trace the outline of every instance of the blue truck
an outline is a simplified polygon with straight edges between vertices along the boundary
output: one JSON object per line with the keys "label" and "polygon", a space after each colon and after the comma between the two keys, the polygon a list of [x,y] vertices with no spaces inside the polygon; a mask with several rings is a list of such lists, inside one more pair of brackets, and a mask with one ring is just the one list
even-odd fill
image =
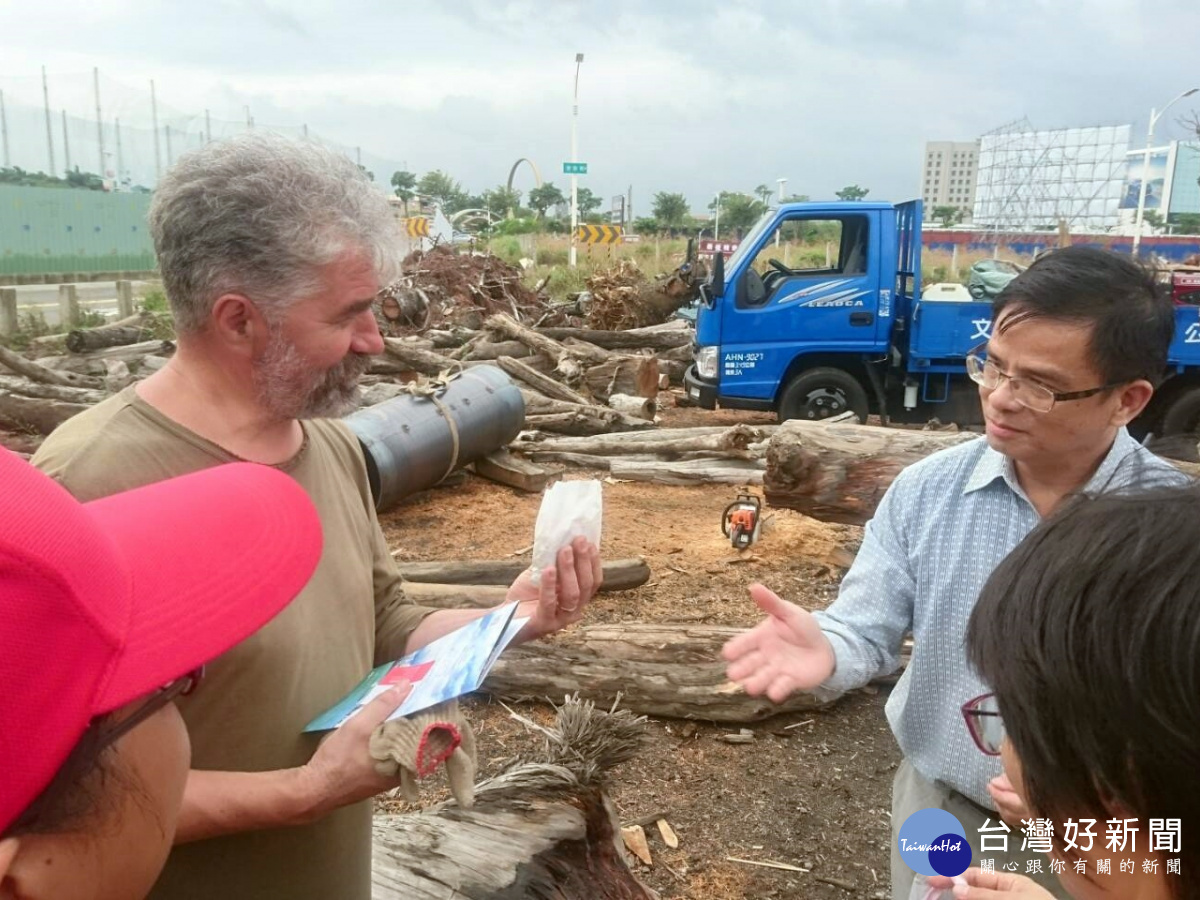
{"label": "blue truck", "polygon": [[[966,292],[921,297],[921,201],[896,204],[855,201],[792,203],[768,210],[726,260],[715,254],[711,274],[699,287],[694,360],[683,378],[689,399],[700,406],[775,411],[780,419],[822,419],[850,412],[864,422],[873,413],[885,423],[953,422],[967,428],[983,425],[977,386],[966,375],[965,356],[988,339],[992,323],[991,298],[978,299]],[[1200,304],[1176,302],[1177,327],[1164,380],[1148,408],[1130,428],[1137,436],[1195,433],[1200,425]],[[826,246],[797,260],[780,259],[798,242],[803,246]]]}

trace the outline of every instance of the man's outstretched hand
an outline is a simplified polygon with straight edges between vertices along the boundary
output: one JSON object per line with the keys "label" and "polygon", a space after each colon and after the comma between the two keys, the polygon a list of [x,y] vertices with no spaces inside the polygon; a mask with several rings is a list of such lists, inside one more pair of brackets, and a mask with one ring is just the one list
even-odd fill
{"label": "man's outstretched hand", "polygon": [[759,583],[750,587],[751,598],[767,616],[759,625],[727,642],[722,652],[728,662],[727,673],[730,680],[740,683],[747,693],[753,696],[766,695],[772,702],[780,703],[796,690],[812,690],[833,674],[835,663],[833,649],[812,614],[803,608],[783,600]]}

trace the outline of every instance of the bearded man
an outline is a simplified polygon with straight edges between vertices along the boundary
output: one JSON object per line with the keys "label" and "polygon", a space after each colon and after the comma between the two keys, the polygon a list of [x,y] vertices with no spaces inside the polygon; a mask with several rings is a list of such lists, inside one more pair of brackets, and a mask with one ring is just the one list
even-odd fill
{"label": "bearded man", "polygon": [[[318,145],[256,132],[182,155],[156,189],[148,219],[176,328],[178,350],[160,371],[63,424],[43,445],[32,461],[82,500],[91,500],[204,468],[242,460],[277,466],[305,487],[321,515],[324,555],[311,581],[291,606],[257,634],[208,667],[206,690],[179,702],[194,749],[175,847],[152,898],[347,898],[370,898],[372,796],[397,784],[376,772],[366,744],[371,730],[403,700],[402,692],[387,693],[323,742],[301,731],[312,718],[339,700],[375,665],[398,658],[480,615],[483,611],[421,609],[407,601],[375,512],[362,452],[351,430],[335,417],[354,409],[359,377],[384,346],[371,308],[380,289],[398,274],[397,226],[385,196],[351,161]],[[527,572],[508,591],[528,621],[518,640],[545,635],[578,620],[602,579],[598,549],[577,538],[533,586]],[[227,585],[234,603],[238,583]]]}

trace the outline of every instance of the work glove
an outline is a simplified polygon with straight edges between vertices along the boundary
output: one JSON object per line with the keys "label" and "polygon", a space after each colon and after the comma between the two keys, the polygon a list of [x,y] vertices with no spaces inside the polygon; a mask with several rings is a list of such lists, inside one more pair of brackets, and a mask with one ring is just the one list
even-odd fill
{"label": "work glove", "polygon": [[384,722],[374,730],[369,741],[369,752],[379,773],[390,778],[399,777],[402,796],[411,803],[419,802],[418,779],[431,775],[444,762],[451,792],[460,806],[467,808],[473,806],[476,763],[475,737],[469,723],[459,710],[457,700],[451,700],[409,716]]}

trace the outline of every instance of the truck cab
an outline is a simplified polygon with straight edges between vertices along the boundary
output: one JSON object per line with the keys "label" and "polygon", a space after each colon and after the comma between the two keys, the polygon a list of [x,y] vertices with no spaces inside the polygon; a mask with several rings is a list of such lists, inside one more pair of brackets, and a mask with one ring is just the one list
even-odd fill
{"label": "truck cab", "polygon": [[[966,291],[921,290],[921,203],[841,201],[787,204],[768,210],[727,259],[715,255],[710,280],[701,287],[696,323],[695,360],[683,377],[689,399],[701,406],[775,411],[780,418],[822,419],[850,412],[863,422],[872,413],[884,421],[924,423],[934,418],[972,428],[983,424],[977,386],[966,375],[965,357],[990,339],[993,297],[976,298]],[[1176,335],[1170,351],[1170,364],[1152,402],[1131,429],[1138,435],[1191,433],[1200,430],[1200,305],[1176,302]]]}

